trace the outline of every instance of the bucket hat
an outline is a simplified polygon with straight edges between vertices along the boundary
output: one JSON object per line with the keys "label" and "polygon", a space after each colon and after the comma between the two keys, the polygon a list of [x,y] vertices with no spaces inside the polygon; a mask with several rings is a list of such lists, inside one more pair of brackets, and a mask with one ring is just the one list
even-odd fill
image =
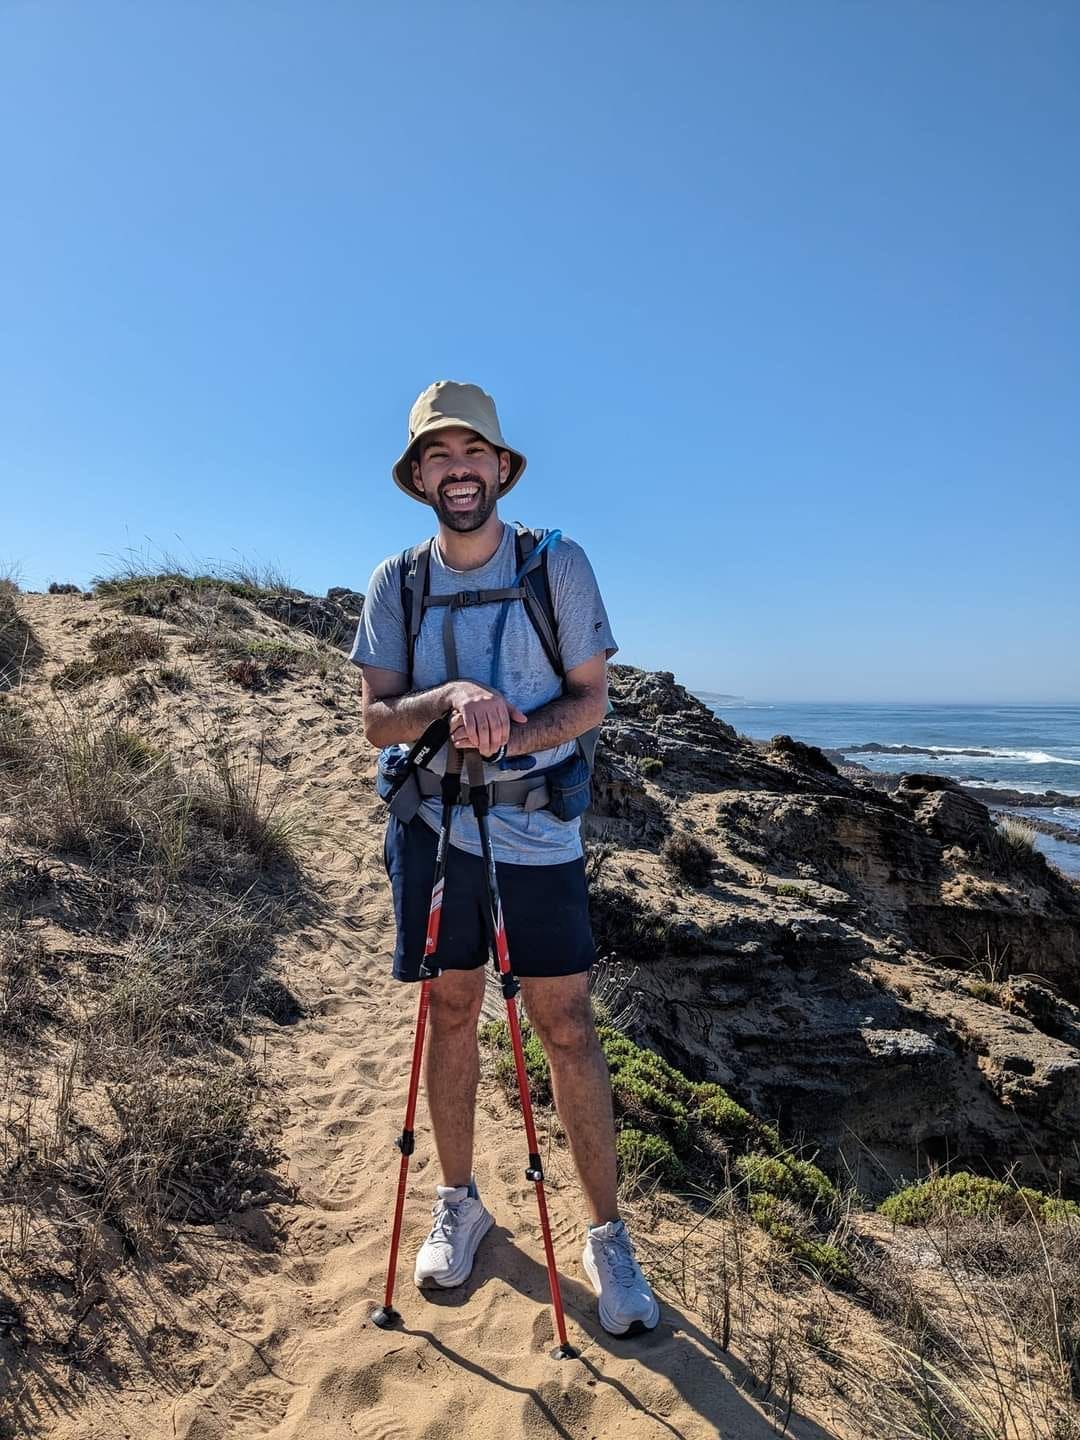
{"label": "bucket hat", "polygon": [[493,398],[476,385],[451,381],[437,381],[422,392],[413,405],[409,417],[407,446],[392,471],[395,482],[407,495],[426,504],[428,500],[413,484],[411,467],[418,441],[434,431],[451,427],[463,427],[476,432],[497,449],[510,452],[509,476],[499,489],[500,498],[514,486],[526,467],[526,457],[509,445],[503,438]]}

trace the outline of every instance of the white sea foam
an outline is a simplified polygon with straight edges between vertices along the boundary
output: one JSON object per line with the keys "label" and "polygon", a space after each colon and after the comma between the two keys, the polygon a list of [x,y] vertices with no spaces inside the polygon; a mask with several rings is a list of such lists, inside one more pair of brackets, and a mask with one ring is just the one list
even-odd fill
{"label": "white sea foam", "polygon": [[1080,759],[1057,756],[1044,751],[993,747],[932,745],[915,746],[908,742],[906,752],[899,742],[880,742],[884,748],[880,751],[863,751],[852,746],[843,753],[860,754],[896,754],[902,757],[909,755],[912,750],[927,754],[930,759],[935,755],[956,755],[962,758],[981,759],[1019,760],[1032,764],[1055,764],[1080,766]]}
{"label": "white sea foam", "polygon": [[[1040,795],[1045,793],[1046,787],[1035,787],[1019,784],[1011,780],[1005,783],[999,780],[986,780],[957,777],[966,788],[980,788],[1014,790],[1020,793]],[[1080,791],[1067,789],[1057,786],[1049,787],[1061,794],[1071,796],[1080,796]]]}

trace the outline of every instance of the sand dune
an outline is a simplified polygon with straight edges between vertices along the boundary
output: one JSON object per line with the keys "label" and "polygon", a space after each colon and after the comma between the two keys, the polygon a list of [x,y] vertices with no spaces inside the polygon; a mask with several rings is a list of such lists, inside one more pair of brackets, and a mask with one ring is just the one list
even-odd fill
{"label": "sand dune", "polygon": [[[488,1077],[478,1106],[477,1176],[497,1223],[481,1247],[474,1275],[460,1291],[423,1296],[411,1283],[411,1261],[428,1225],[436,1173],[426,1116],[421,1109],[410,1182],[397,1295],[405,1327],[389,1334],[372,1325],[369,1312],[381,1300],[398,1156],[393,1144],[403,1113],[416,997],[389,977],[390,912],[381,861],[381,809],[373,797],[371,751],[361,735],[353,677],[339,678],[340,707],[329,711],[314,681],[254,696],[233,694],[210,681],[207,662],[193,657],[193,689],[155,713],[153,725],[178,743],[206,714],[227,725],[238,743],[269,732],[288,769],[290,798],[310,830],[308,861],[321,889],[325,913],[284,942],[283,975],[306,1011],[296,1025],[267,1028],[264,1050],[272,1103],[282,1106],[284,1166],[296,1203],[248,1211],[215,1235],[189,1228],[183,1241],[195,1264],[173,1266],[174,1296],[166,1316],[160,1291],[135,1322],[145,1322],[149,1372],[135,1387],[94,1385],[78,1408],[61,1394],[39,1400],[40,1434],[55,1440],[344,1440],[449,1440],[453,1437],[534,1437],[764,1440],[776,1431],[737,1384],[747,1378],[736,1359],[721,1354],[699,1316],[683,1311],[665,1294],[661,1327],[649,1336],[620,1341],[603,1333],[579,1262],[586,1211],[564,1149],[540,1130],[549,1169],[548,1192],[570,1334],[580,1359],[551,1359],[554,1338],[533,1187],[524,1179],[525,1145],[519,1117]],[[85,647],[85,623],[98,609],[77,598],[26,596],[22,605],[50,662],[33,684],[43,695],[49,674]],[[794,1419],[789,1434],[811,1438],[827,1432]]]}

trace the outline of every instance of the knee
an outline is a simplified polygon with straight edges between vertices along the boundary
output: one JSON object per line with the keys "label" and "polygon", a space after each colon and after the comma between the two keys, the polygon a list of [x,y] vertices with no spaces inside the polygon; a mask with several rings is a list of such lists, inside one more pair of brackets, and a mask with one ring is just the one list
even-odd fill
{"label": "knee", "polygon": [[429,1005],[429,1019],[432,1027],[443,1032],[476,1027],[482,1007],[483,995],[482,989],[476,995],[447,992],[440,993],[439,983],[435,982],[432,987]]}
{"label": "knee", "polygon": [[565,1010],[546,1015],[540,1024],[531,1021],[549,1058],[553,1055],[586,1055],[599,1045],[590,1005],[569,1007]]}

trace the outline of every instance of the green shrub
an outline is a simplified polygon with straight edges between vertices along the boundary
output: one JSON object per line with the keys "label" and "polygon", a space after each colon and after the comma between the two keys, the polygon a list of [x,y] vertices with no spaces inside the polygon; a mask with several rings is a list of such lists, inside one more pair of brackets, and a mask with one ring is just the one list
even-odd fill
{"label": "green shrub", "polygon": [[265,597],[288,592],[291,588],[288,579],[270,567],[258,568],[240,564],[218,574],[197,574],[189,572],[178,566],[159,570],[136,563],[124,567],[114,577],[97,577],[91,583],[95,596],[121,600],[142,596],[149,590],[221,594],[253,602]]}
{"label": "green shrub", "polygon": [[1034,1218],[1046,1222],[1080,1217],[1080,1205],[1027,1187],[1021,1187],[963,1171],[955,1171],[900,1190],[881,1203],[879,1211],[895,1223],[907,1225],[931,1224],[952,1217],[999,1218],[1011,1224]]}
{"label": "green shrub", "polygon": [[[508,1023],[503,1019],[482,1024],[479,1031],[481,1041],[495,1049],[495,1075],[509,1097],[516,1101],[518,1097],[517,1075]],[[531,1098],[535,1103],[550,1104],[552,1100],[550,1068],[542,1045],[526,1020],[521,1023],[522,1045]]]}
{"label": "green shrub", "polygon": [[663,769],[663,761],[656,757],[645,756],[638,759],[638,767],[641,774],[648,777],[653,777],[661,773]]}
{"label": "green shrub", "polygon": [[732,1099],[720,1086],[713,1084],[701,1084],[693,1087],[693,1093],[697,1108],[696,1114],[700,1121],[714,1129],[727,1140],[737,1143],[746,1142],[755,1131],[756,1122],[751,1113]]}
{"label": "green shrub", "polygon": [[682,1102],[655,1085],[637,1075],[621,1072],[611,1076],[612,1092],[616,1113],[634,1125],[659,1129],[678,1145],[683,1145],[689,1140],[688,1115],[686,1107]]}
{"label": "green shrub", "polygon": [[[851,1279],[852,1265],[843,1249],[814,1235],[813,1212],[833,1209],[839,1198],[835,1186],[817,1166],[782,1153],[779,1133],[731,1098],[719,1084],[693,1082],[662,1057],[639,1046],[618,1030],[601,1024],[597,1032],[609,1068],[617,1130],[616,1142],[619,1171],[624,1180],[647,1179],[675,1185],[691,1174],[705,1183],[713,1183],[729,1148],[743,1151],[735,1161],[735,1172],[747,1188],[749,1213],[803,1266],[838,1284]],[[495,1075],[511,1097],[516,1097],[517,1083],[507,1023],[502,1019],[481,1026],[480,1038],[495,1050]],[[543,1104],[551,1100],[550,1071],[542,1047],[526,1023],[522,1030],[528,1080],[535,1100]]]}
{"label": "green shrub", "polygon": [[617,1137],[616,1150],[619,1174],[625,1179],[658,1179],[671,1183],[680,1181],[685,1175],[684,1166],[670,1143],[661,1137],[631,1128],[620,1130]]}
{"label": "green shrub", "polygon": [[256,638],[245,647],[248,654],[267,665],[282,667],[298,664],[308,658],[310,652],[304,650],[300,647],[280,640],[263,638]]}
{"label": "green shrub", "polygon": [[841,1247],[808,1234],[795,1223],[791,1209],[775,1194],[761,1192],[750,1195],[749,1212],[757,1224],[786,1250],[800,1266],[811,1269],[829,1283],[842,1284],[850,1281],[853,1274],[851,1261]]}
{"label": "green shrub", "polygon": [[837,1203],[839,1196],[835,1186],[819,1168],[808,1162],[790,1157],[773,1157],[757,1154],[748,1154],[737,1158],[735,1169],[740,1179],[745,1182],[750,1193],[763,1192],[778,1199],[796,1201],[811,1207],[829,1207]]}
{"label": "green shrub", "polygon": [[730,1147],[772,1155],[779,1154],[783,1148],[776,1128],[765,1123],[731,1098],[720,1086],[713,1084],[702,1084],[693,1087],[698,1109],[695,1118],[716,1134]]}

